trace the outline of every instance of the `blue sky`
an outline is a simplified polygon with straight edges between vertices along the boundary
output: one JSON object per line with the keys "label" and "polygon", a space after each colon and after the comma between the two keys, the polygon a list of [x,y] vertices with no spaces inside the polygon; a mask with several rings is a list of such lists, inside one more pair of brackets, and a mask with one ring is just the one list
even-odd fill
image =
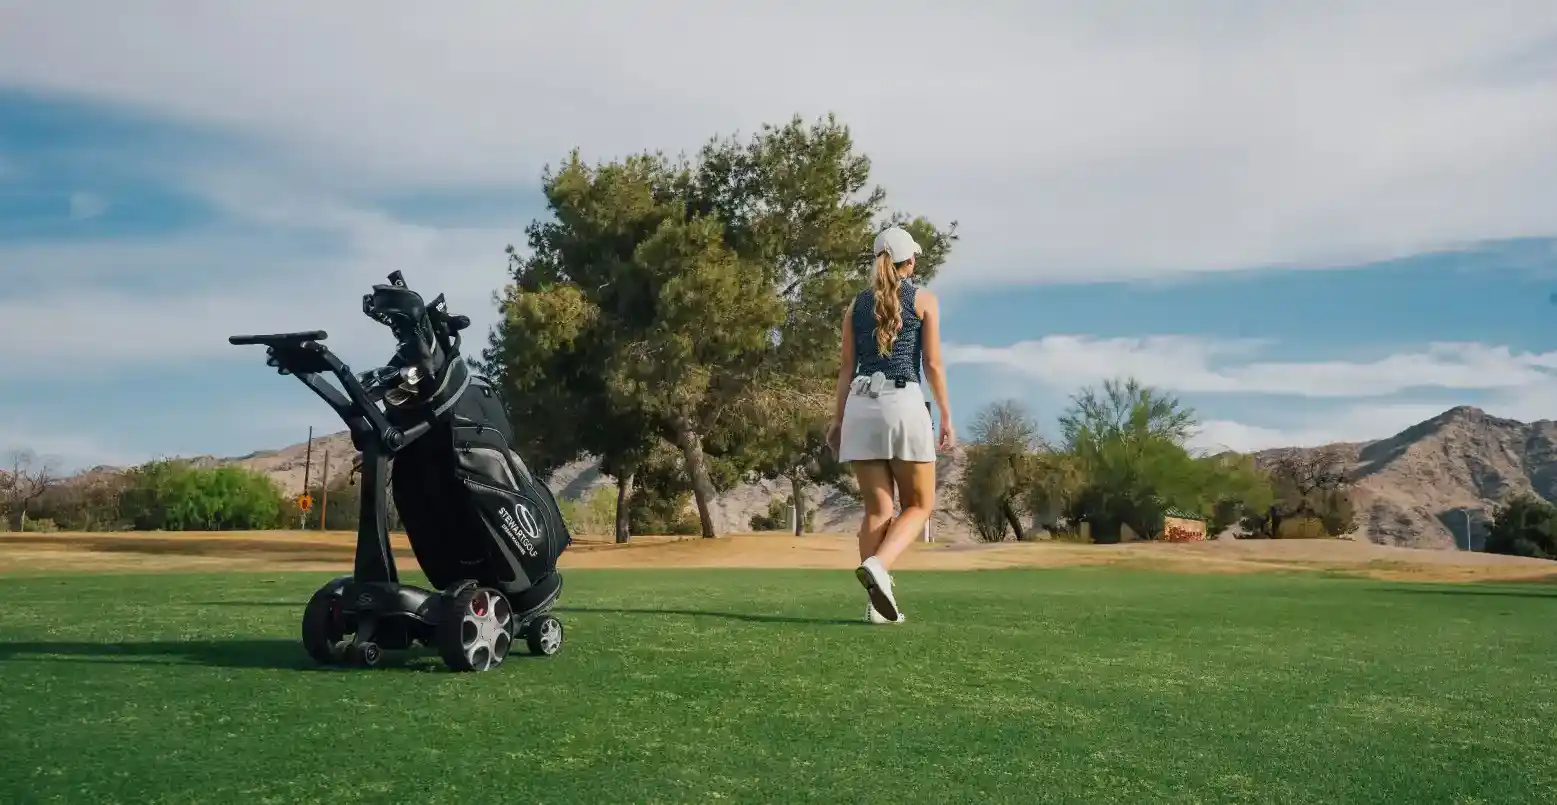
{"label": "blue sky", "polygon": [[[388,356],[384,332],[359,313],[359,295],[394,268],[487,328],[505,272],[504,250],[542,210],[538,174],[577,145],[593,160],[644,149],[693,150],[707,137],[835,110],[852,128],[894,207],[960,222],[964,239],[935,287],[944,297],[953,408],[962,429],[983,404],[1016,397],[1048,428],[1074,389],[1128,373],[1181,395],[1205,421],[1199,444],[1238,449],[1383,437],[1459,403],[1523,419],[1557,417],[1557,76],[1557,10],[1545,3],[1344,3],[1294,8],[1195,0],[1173,17],[1125,3],[991,3],[975,12],[897,3],[885,18],[869,4],[667,4],[650,14],[616,3],[538,9],[493,2],[375,10],[345,2],[320,10],[287,0],[182,13],[177,3],[150,1],[132,12],[73,2],[28,5],[0,20],[0,367],[0,449],[30,447],[67,469],[170,455],[242,454],[340,428],[320,401],[224,338],[235,332],[323,328],[348,361],[364,367]],[[868,22],[916,41],[943,41],[883,74],[853,34]],[[836,55],[828,60],[758,60],[728,31],[758,28]]]}

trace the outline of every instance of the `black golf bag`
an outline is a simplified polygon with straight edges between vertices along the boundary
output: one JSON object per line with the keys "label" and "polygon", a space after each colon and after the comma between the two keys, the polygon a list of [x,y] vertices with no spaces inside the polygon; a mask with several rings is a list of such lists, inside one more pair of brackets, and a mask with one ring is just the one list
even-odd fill
{"label": "black golf bag", "polygon": [[389,286],[379,285],[363,299],[364,312],[389,326],[399,341],[395,357],[386,369],[398,369],[399,382],[384,397],[386,419],[404,430],[423,422],[431,424],[426,432],[396,452],[389,471],[392,497],[419,565],[435,587],[442,588],[466,578],[504,592],[518,615],[552,599],[560,580],[555,571],[557,559],[572,541],[555,500],[545,483],[532,475],[512,447],[513,435],[502,400],[488,378],[475,373],[459,353],[458,330],[469,325],[466,317],[448,315],[441,296],[429,306],[403,285],[397,273]]}
{"label": "black golf bag", "polygon": [[[554,656],[564,642],[561,621],[550,611],[562,588],[555,562],[572,540],[548,487],[533,476],[512,449],[512,434],[504,408],[489,380],[474,373],[460,354],[460,331],[469,326],[469,318],[448,314],[441,295],[430,304],[408,289],[399,271],[363,298],[363,312],[391,329],[397,340],[396,354],[387,365],[357,375],[324,345],[325,331],[231,336],[230,344],[266,346],[268,365],[303,382],[341,416],[362,456],[362,499],[352,575],[335,578],[316,591],[303,612],[303,646],[317,662],[378,665],[385,649],[407,648],[415,642],[436,647],[452,670],[489,670],[502,664],[513,640],[522,637],[535,655]],[[418,562],[436,590],[400,583],[388,530],[389,488]]]}

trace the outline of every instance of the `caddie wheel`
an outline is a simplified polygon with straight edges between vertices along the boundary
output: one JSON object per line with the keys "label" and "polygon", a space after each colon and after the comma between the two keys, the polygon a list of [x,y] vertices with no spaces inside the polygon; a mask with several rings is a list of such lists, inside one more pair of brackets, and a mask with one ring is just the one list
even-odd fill
{"label": "caddie wheel", "polygon": [[382,663],[385,655],[383,650],[379,644],[372,642],[364,642],[354,646],[355,661],[359,665],[366,668],[376,668]]}
{"label": "caddie wheel", "polygon": [[346,649],[350,642],[347,635],[353,630],[342,612],[342,600],[338,593],[325,587],[315,592],[305,607],[301,625],[301,636],[304,647],[309,656],[317,662],[327,665],[340,665],[346,660]]}
{"label": "caddie wheel", "polygon": [[438,649],[446,665],[454,671],[488,671],[500,666],[508,654],[512,639],[510,631],[513,618],[510,602],[499,592],[489,588],[476,587],[466,589],[455,595],[444,595],[435,638]]}
{"label": "caddie wheel", "polygon": [[540,656],[552,656],[558,653],[563,646],[564,632],[560,620],[550,614],[536,619],[529,624],[525,631],[526,642],[531,653]]}

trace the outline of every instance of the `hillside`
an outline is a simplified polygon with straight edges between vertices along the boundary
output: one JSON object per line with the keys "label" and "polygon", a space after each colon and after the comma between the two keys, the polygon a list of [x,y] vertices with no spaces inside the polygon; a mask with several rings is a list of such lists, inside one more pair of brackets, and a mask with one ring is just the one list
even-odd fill
{"label": "hillside", "polygon": [[[1377,442],[1331,445],[1349,459],[1358,519],[1357,538],[1384,544],[1443,549],[1464,546],[1468,513],[1473,547],[1481,546],[1493,508],[1509,493],[1533,493],[1549,500],[1557,499],[1557,423],[1545,420],[1529,423],[1494,417],[1475,407],[1459,406]],[[1304,448],[1282,448],[1255,453],[1256,461],[1268,461],[1278,455]]]}
{"label": "hillside", "polygon": [[[1509,492],[1532,492],[1548,499],[1557,499],[1557,422],[1526,423],[1494,417],[1474,407],[1461,406],[1391,436],[1373,442],[1333,445],[1350,462],[1359,520],[1356,538],[1389,545],[1445,549],[1464,543],[1466,511],[1471,515],[1474,542],[1479,547],[1494,505]],[[723,532],[746,531],[752,516],[764,512],[772,499],[788,496],[786,483],[765,482],[743,485],[719,497],[714,508],[715,525]],[[205,462],[239,464],[268,473],[287,491],[301,491],[307,446],[301,444],[230,459],[202,458]],[[860,505],[838,492],[816,489],[810,491],[818,531],[853,532],[861,513]],[[577,499],[595,488],[614,483],[592,462],[578,461],[559,469],[549,482],[553,492],[563,499]],[[332,478],[349,471],[355,454],[344,431],[314,439],[314,473],[316,478],[326,452]],[[971,538],[972,531],[960,517],[942,509],[932,525],[940,539],[955,541]],[[949,503],[950,485],[962,469],[960,450],[938,467],[942,503]],[[1284,453],[1320,448],[1280,448],[1255,453],[1256,460],[1265,463]]]}

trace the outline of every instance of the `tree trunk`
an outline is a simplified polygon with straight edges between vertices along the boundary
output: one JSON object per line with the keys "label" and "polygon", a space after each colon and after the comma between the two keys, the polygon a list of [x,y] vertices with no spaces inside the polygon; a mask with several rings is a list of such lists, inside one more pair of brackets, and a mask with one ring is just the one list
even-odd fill
{"label": "tree trunk", "polygon": [[635,473],[631,471],[624,471],[617,479],[618,492],[615,513],[615,543],[624,544],[629,542],[630,536],[629,529],[630,501],[633,490]]}
{"label": "tree trunk", "polygon": [[1021,540],[1023,535],[1020,520],[1012,504],[1008,501],[1002,501],[1001,506],[1001,510],[1002,514],[1010,526],[1017,541]]}
{"label": "tree trunk", "polygon": [[800,537],[804,534],[807,514],[804,479],[798,473],[790,476],[794,509],[794,536]]}
{"label": "tree trunk", "polygon": [[699,518],[702,537],[713,538],[717,536],[713,523],[710,509],[714,492],[713,485],[708,473],[702,443],[701,436],[686,419],[676,422],[675,433],[677,446],[681,450],[692,487]]}

